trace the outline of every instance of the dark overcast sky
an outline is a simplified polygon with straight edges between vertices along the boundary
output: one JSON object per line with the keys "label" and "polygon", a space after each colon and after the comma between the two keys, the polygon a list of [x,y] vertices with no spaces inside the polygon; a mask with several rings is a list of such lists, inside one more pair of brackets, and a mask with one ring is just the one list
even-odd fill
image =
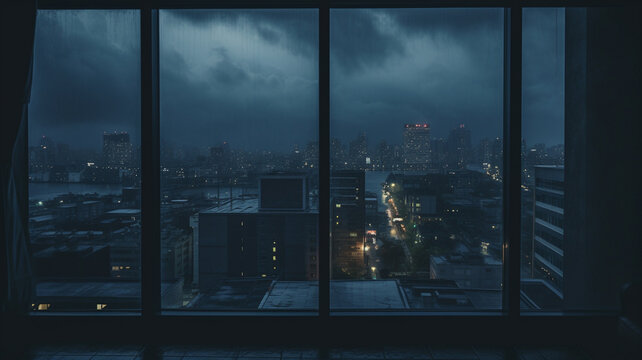
{"label": "dark overcast sky", "polygon": [[[364,130],[371,145],[382,140],[399,144],[403,123],[429,122],[435,137],[444,137],[461,121],[471,130],[474,143],[483,137],[500,136],[502,131],[503,11],[495,9],[404,9],[400,10],[332,10],[331,15],[331,135],[347,142]],[[216,11],[160,11],[161,106],[161,137],[176,144],[204,147],[228,140],[233,148],[288,150],[295,144],[303,144],[317,138],[318,90],[318,18],[315,10],[267,10],[247,11],[220,10]],[[29,129],[32,145],[42,134],[76,147],[101,148],[103,131],[127,130],[138,144],[140,109],[139,17],[136,11],[41,11],[38,15]],[[524,135],[528,144],[543,142],[551,145],[563,142],[564,10],[526,9],[524,16]]]}

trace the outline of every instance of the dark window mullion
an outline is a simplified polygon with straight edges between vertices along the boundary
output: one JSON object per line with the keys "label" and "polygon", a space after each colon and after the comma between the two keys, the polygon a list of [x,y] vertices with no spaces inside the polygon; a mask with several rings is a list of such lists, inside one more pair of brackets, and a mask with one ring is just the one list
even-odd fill
{"label": "dark window mullion", "polygon": [[329,236],[330,212],[329,202],[330,190],[330,131],[329,116],[330,112],[329,91],[330,80],[329,63],[329,53],[330,49],[329,42],[329,10],[328,1],[323,1],[319,9],[319,167],[319,232],[318,246],[319,258],[319,315],[322,321],[329,317],[330,297],[330,240]]}
{"label": "dark window mullion", "polygon": [[142,173],[141,180],[141,220],[142,225],[141,248],[141,298],[142,314],[145,319],[154,319],[159,315],[161,306],[160,247],[160,163],[158,77],[158,10],[153,9],[147,1],[140,11],[141,35],[141,166]]}
{"label": "dark window mullion", "polygon": [[520,280],[521,202],[521,115],[522,89],[522,8],[519,1],[514,1],[513,5],[505,10],[504,45],[505,60],[504,65],[504,114],[503,149],[504,153],[503,166],[503,251],[504,268],[503,293],[503,312],[512,319],[516,319],[520,314]]}

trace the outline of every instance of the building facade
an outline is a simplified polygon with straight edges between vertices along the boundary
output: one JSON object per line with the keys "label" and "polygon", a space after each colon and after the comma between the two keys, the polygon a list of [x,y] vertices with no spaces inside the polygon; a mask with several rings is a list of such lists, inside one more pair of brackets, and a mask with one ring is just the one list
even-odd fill
{"label": "building facade", "polygon": [[564,275],[563,271],[564,245],[564,166],[540,165],[534,167],[535,179],[534,199],[533,244],[533,274],[534,278],[544,279],[555,289],[560,292],[562,297]]}
{"label": "building facade", "polygon": [[430,130],[430,125],[424,123],[424,124],[404,124],[403,141],[403,161],[406,170],[424,170],[430,167],[432,160]]}
{"label": "building facade", "polygon": [[330,179],[331,207],[331,267],[334,278],[359,278],[365,273],[365,255],[364,250],[366,215],[365,186],[365,171],[333,171]]}
{"label": "building facade", "polygon": [[126,132],[120,132],[116,133],[103,133],[103,157],[106,166],[110,168],[126,168],[131,166],[133,153],[132,144],[131,145],[129,134]]}
{"label": "building facade", "polygon": [[304,176],[287,176],[265,176],[260,179],[259,197],[241,198],[232,199],[208,210],[201,211],[198,215],[198,225],[195,229],[198,233],[198,273],[199,289],[204,290],[213,288],[224,279],[259,277],[270,277],[282,280],[316,280],[318,276],[318,254],[317,250],[318,210],[309,206]]}

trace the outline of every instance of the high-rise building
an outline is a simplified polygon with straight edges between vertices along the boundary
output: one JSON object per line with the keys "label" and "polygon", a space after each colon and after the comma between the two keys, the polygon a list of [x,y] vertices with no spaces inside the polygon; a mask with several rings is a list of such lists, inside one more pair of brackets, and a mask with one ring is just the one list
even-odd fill
{"label": "high-rise building", "polygon": [[500,169],[502,168],[503,156],[503,143],[502,138],[496,137],[491,145],[491,162],[492,166],[498,168],[496,169]]}
{"label": "high-rise building", "polygon": [[303,153],[304,157],[304,164],[303,164],[305,168],[318,168],[319,146],[318,141],[312,141],[307,144],[305,149]]}
{"label": "high-rise building", "polygon": [[55,143],[48,137],[43,135],[40,140],[39,146],[35,147],[35,146],[31,149],[30,160],[30,166],[35,169],[42,170],[48,170],[55,164],[56,160],[55,147]]}
{"label": "high-rise building", "polygon": [[330,146],[331,166],[332,169],[335,170],[345,169],[348,165],[347,161],[348,161],[345,147],[338,138],[332,138]]}
{"label": "high-rise building", "polygon": [[492,156],[491,145],[491,141],[487,138],[483,138],[480,142],[477,149],[476,160],[481,167],[485,170],[489,168],[491,163]]}
{"label": "high-rise building", "polygon": [[403,157],[404,167],[409,170],[423,170],[429,168],[432,162],[430,132],[430,126],[425,123],[423,124],[404,124],[403,141]]}
{"label": "high-rise building", "polygon": [[365,273],[365,259],[364,248],[366,219],[365,196],[365,171],[354,171],[344,170],[332,172],[330,182],[331,204],[331,264],[334,278],[359,278]]}
{"label": "high-rise building", "polygon": [[393,146],[389,145],[385,141],[381,141],[377,146],[374,154],[373,161],[373,168],[380,171],[387,170],[392,170],[395,160],[395,156]]}
{"label": "high-rise building", "polygon": [[318,272],[317,251],[318,210],[309,206],[307,198],[307,178],[303,175],[289,174],[265,175],[259,179],[259,197],[233,198],[219,206],[202,211],[198,215],[198,273],[199,289],[206,290],[215,287],[221,280],[233,278],[262,277],[275,277],[281,280],[316,280]]}
{"label": "high-rise building", "polygon": [[230,170],[230,150],[228,142],[224,142],[220,145],[211,147],[210,149],[210,161],[217,175],[225,175],[229,174]]}
{"label": "high-rise building", "polygon": [[57,146],[56,163],[62,165],[66,166],[71,165],[71,154],[70,147],[68,144],[58,143]]}
{"label": "high-rise building", "polygon": [[535,179],[534,198],[533,245],[533,277],[546,280],[555,290],[559,291],[559,296],[562,297],[564,275],[563,271],[564,245],[564,166],[538,165],[534,167]]}
{"label": "high-rise building", "polygon": [[133,150],[129,135],[127,132],[119,132],[109,133],[105,132],[103,135],[103,156],[106,166],[110,168],[125,168],[131,166]]}
{"label": "high-rise building", "polygon": [[356,139],[350,142],[349,149],[349,155],[351,164],[351,168],[364,170],[370,167],[368,154],[367,149],[367,141],[365,133],[361,133]]}
{"label": "high-rise building", "polygon": [[442,138],[432,138],[431,141],[432,163],[434,168],[443,168],[447,164],[447,160],[448,148],[447,140]]}
{"label": "high-rise building", "polygon": [[470,130],[466,129],[464,124],[460,124],[457,128],[451,130],[448,140],[448,159],[449,167],[459,169],[466,168],[470,161],[471,151],[471,139]]}

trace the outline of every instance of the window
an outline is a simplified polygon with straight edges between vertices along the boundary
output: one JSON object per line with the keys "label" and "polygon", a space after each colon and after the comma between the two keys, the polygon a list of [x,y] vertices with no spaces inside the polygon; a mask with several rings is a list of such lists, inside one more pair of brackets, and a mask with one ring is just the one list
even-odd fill
{"label": "window", "polygon": [[314,310],[318,307],[317,261],[318,197],[318,19],[317,10],[161,10],[159,16],[160,41],[161,167],[161,232],[163,308],[171,309],[230,310]]}
{"label": "window", "polygon": [[[131,310],[140,308],[140,48],[139,12],[131,10],[40,10],[37,16],[33,69],[33,82],[28,124],[29,160],[29,230],[31,262],[36,281],[34,310],[60,311]],[[96,293],[103,303],[96,305]]]}
{"label": "window", "polygon": [[[638,55],[626,41],[639,35],[625,8],[523,8],[522,38],[512,38],[523,2],[510,3],[511,12],[480,0],[479,6],[453,1],[454,8],[370,9],[371,3],[356,1],[353,9],[303,3],[301,9],[190,9],[128,10],[38,10],[28,131],[29,204],[29,249],[35,278],[33,311],[99,311],[145,310],[157,317],[160,310],[265,311],[319,310],[320,317],[361,309],[364,315],[386,310],[505,312],[509,317],[533,311],[616,310],[620,285],[637,278],[639,245],[635,238],[638,182],[629,170],[641,159],[637,150],[640,110],[625,93],[639,94]],[[157,208],[142,193],[143,185],[159,190]],[[151,163],[161,175],[141,182]],[[149,276],[142,277],[142,264],[154,258],[160,266],[145,267]],[[161,306],[140,304],[141,290],[147,299],[159,300]],[[141,239],[142,230],[154,228],[160,235]],[[140,217],[159,210],[160,215],[145,223]],[[150,251],[149,238],[160,249],[160,258]],[[53,8],[64,7],[53,0],[40,5]],[[159,127],[159,143],[149,134]],[[158,285],[159,291],[147,292],[148,284]],[[522,48],[505,46],[522,41]]]}
{"label": "window", "polygon": [[640,163],[640,151],[632,149],[639,140],[632,133],[639,122],[640,106],[630,101],[641,76],[637,70],[639,47],[629,53],[628,44],[640,39],[640,30],[629,23],[635,13],[626,8],[568,8],[525,9],[523,25],[523,96],[521,286],[522,311],[614,311],[620,307],[619,295],[623,285],[638,280],[639,258],[639,241],[633,240],[637,231],[639,199],[632,195],[640,192],[637,177],[631,175],[631,164]]}
{"label": "window", "polygon": [[500,310],[502,302],[502,185],[501,181],[503,108],[503,10],[497,9],[332,9],[330,16],[330,107],[331,152],[330,207],[335,221],[331,226],[331,309],[454,311]]}
{"label": "window", "polygon": [[564,289],[564,208],[564,87],[565,65],[565,8],[548,8],[544,9],[525,9],[523,15],[523,69],[522,172],[522,204],[521,273],[522,277],[521,290],[522,299],[529,304],[524,310],[560,310]]}

